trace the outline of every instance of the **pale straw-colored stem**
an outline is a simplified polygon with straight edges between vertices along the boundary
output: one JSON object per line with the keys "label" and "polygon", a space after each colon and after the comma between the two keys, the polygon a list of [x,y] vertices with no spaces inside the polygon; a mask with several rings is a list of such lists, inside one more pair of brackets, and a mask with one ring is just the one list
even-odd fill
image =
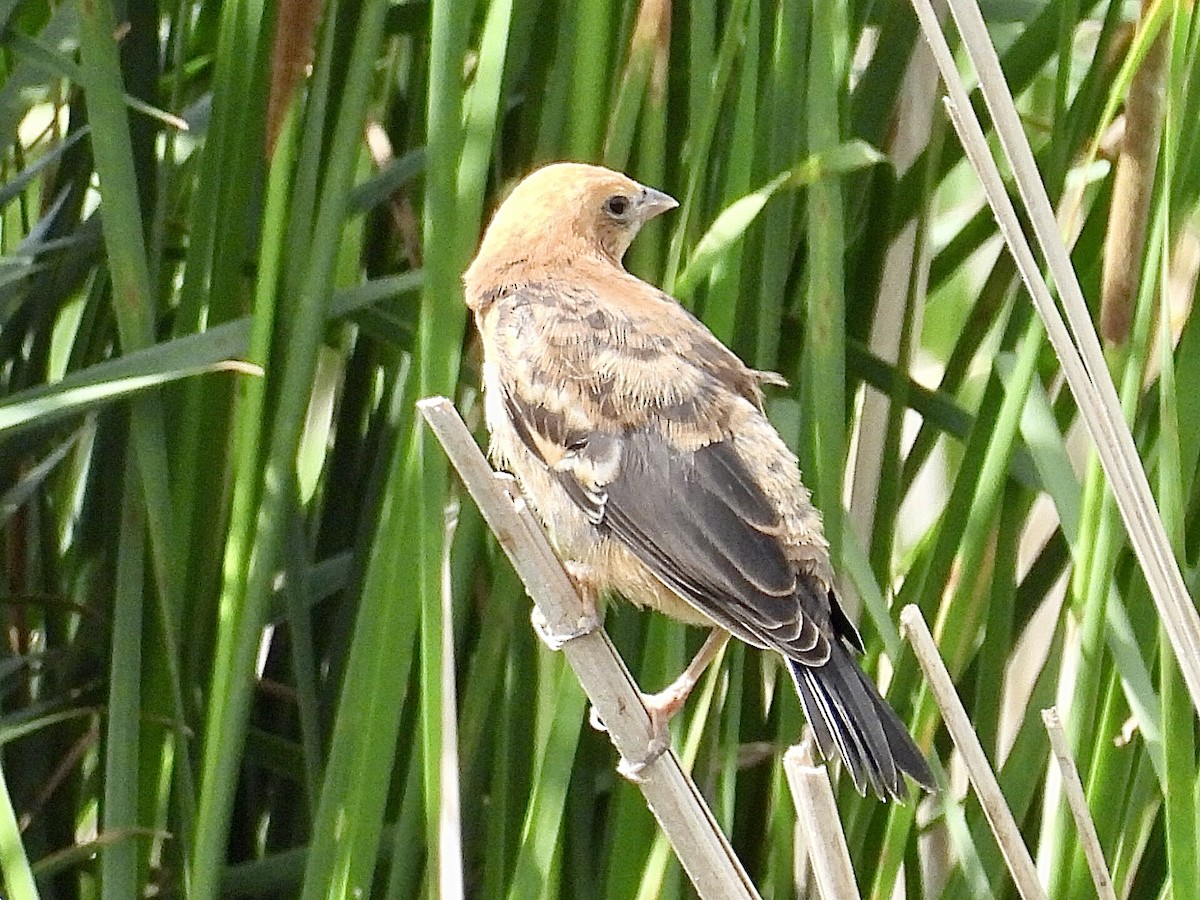
{"label": "pale straw-colored stem", "polygon": [[1036,868],[976,733],[918,607],[909,604],[900,614],[902,631],[911,644],[950,734],[962,757],[972,784],[1020,895],[1026,900],[1046,900],[1046,894],[1037,876]]}
{"label": "pale straw-colored stem", "polygon": [[[450,401],[435,396],[421,401],[417,405],[543,616],[549,633],[568,634],[578,629],[584,612],[582,601],[524,502],[510,495],[500,483]],[[759,895],[695,785],[670,748],[640,769],[636,782],[701,898],[738,900],[758,900]],[[632,761],[643,758],[654,736],[637,686],[602,628],[567,641],[562,650],[621,756]]]}
{"label": "pale straw-colored stem", "polygon": [[1060,771],[1065,795],[1076,826],[1098,897],[1102,900],[1117,900],[1095,826],[1089,810],[1083,786],[1056,708],[1051,707],[1042,711],[1042,716],[1048,735],[1052,752]]}
{"label": "pale straw-colored stem", "polygon": [[789,749],[784,755],[783,764],[796,809],[799,823],[805,835],[810,868],[822,900],[856,900],[860,897],[827,768],[814,760],[808,741]]}

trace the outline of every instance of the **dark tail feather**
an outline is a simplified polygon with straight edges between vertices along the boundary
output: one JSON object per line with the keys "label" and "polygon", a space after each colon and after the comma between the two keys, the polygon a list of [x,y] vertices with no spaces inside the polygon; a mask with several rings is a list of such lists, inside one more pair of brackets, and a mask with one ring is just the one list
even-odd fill
{"label": "dark tail feather", "polygon": [[882,799],[906,800],[908,792],[902,773],[906,773],[925,788],[935,791],[936,785],[924,756],[914,743],[905,726],[843,647],[835,641],[828,661],[820,667],[809,667],[794,661],[788,661],[806,716],[815,734],[818,746],[827,759],[837,756],[842,759],[858,791],[864,794],[868,786]]}

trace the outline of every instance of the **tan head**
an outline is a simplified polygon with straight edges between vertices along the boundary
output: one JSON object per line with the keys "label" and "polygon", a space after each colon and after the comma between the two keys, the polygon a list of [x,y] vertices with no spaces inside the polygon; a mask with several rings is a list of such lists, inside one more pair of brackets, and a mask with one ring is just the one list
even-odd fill
{"label": "tan head", "polygon": [[604,260],[617,266],[644,222],[678,205],[677,201],[662,192],[644,186],[622,174],[605,168],[577,163],[557,163],[543,167],[526,177],[500,206],[488,226],[477,257],[464,275],[469,304],[481,289],[495,286],[493,282],[516,270],[542,266],[569,264],[573,259],[590,258]]}

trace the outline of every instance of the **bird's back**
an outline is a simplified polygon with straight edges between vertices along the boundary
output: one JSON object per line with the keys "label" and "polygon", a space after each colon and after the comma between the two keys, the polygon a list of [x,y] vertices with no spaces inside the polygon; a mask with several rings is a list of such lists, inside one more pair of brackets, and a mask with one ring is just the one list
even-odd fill
{"label": "bird's back", "polygon": [[[495,458],[515,473],[562,549],[588,547],[590,535],[576,508],[562,502],[562,481],[546,470],[562,462],[564,452],[579,436],[598,433],[650,435],[691,468],[690,496],[702,490],[697,466],[714,466],[721,478],[736,470],[770,511],[773,520],[750,531],[755,547],[738,546],[737,552],[763,560],[774,555],[828,589],[832,576],[819,517],[800,478],[797,462],[762,411],[758,377],[672,298],[624,272],[610,273],[583,266],[536,280],[531,279],[495,297],[476,312],[489,351],[484,382]],[[807,611],[822,626],[830,621],[828,608]],[[533,423],[523,435],[514,424],[514,418]],[[631,600],[659,607],[663,604],[632,595]],[[761,635],[750,642],[770,646]]]}

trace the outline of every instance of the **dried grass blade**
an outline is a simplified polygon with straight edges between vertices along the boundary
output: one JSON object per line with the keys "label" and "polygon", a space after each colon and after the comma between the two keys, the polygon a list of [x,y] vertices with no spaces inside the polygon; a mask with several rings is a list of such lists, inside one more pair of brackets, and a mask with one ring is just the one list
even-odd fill
{"label": "dried grass blade", "polygon": [[1095,826],[1088,807],[1082,783],[1068,744],[1057,709],[1052,707],[1042,711],[1042,716],[1048,735],[1053,755],[1058,765],[1065,793],[1079,836],[1098,896],[1102,900],[1117,900]]}
{"label": "dried grass blade", "polygon": [[784,755],[783,764],[796,809],[799,822],[805,833],[808,857],[820,896],[826,900],[855,900],[860,897],[856,883],[847,844],[826,766],[815,762],[808,741],[789,749]]}
{"label": "dried grass blade", "polygon": [[[582,613],[582,603],[540,528],[531,522],[527,509],[506,494],[451,402],[435,396],[418,402],[419,410],[443,446],[449,458],[546,621],[550,632],[567,633],[578,627]],[[637,784],[701,897],[760,900],[757,892],[690,776],[685,773],[674,750],[668,750],[646,767]],[[562,649],[618,751],[627,759],[643,754],[652,739],[650,721],[636,685],[602,628],[568,642]]]}
{"label": "dried grass blade", "polygon": [[950,676],[918,607],[909,604],[901,613],[902,630],[912,646],[949,731],[965,762],[969,776],[1019,892],[1025,900],[1045,900],[1046,894],[1038,879],[1035,866],[973,726],[957,694]]}

